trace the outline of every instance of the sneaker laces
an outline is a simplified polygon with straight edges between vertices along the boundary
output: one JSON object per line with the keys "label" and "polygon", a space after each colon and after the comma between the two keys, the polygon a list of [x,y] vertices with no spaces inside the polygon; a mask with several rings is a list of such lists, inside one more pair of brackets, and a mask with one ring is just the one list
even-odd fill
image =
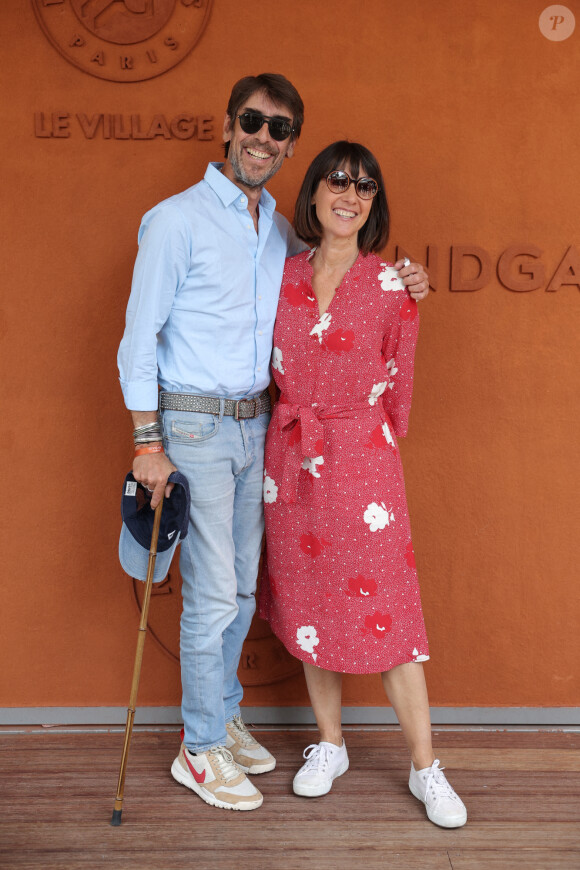
{"label": "sneaker laces", "polygon": [[243,746],[247,748],[256,745],[257,742],[248,731],[240,716],[235,716],[228,724],[231,726],[235,733],[237,741]]}
{"label": "sneaker laces", "polygon": [[223,746],[219,746],[208,750],[208,754],[211,754],[220,775],[226,783],[236,778],[240,775],[240,770],[234,761],[232,753]]}
{"label": "sneaker laces", "polygon": [[426,780],[425,791],[425,800],[426,800],[430,787],[437,797],[444,797],[456,801],[460,801],[458,796],[447,780],[443,772],[444,767],[439,767],[440,763],[439,759],[435,759],[430,769]]}
{"label": "sneaker laces", "polygon": [[304,774],[314,770],[323,774],[328,767],[330,758],[330,753],[327,746],[320,744],[311,744],[303,751],[303,757],[307,760],[301,771]]}

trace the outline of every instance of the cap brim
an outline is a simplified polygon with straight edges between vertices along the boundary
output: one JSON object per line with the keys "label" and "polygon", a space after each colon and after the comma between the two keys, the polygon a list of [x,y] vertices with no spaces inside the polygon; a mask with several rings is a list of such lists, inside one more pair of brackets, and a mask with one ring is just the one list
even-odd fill
{"label": "cap brim", "polygon": [[[119,542],[119,558],[124,571],[130,576],[141,581],[146,581],[149,559],[149,551],[137,542],[123,522]],[[153,582],[158,583],[163,581],[168,573],[173,556],[180,541],[180,535],[176,534],[174,544],[167,550],[157,553],[153,578]]]}

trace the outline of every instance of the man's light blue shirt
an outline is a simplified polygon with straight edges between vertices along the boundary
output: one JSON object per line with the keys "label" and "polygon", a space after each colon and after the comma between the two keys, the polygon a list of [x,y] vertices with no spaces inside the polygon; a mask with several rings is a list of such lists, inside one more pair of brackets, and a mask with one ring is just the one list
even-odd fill
{"label": "man's light blue shirt", "polygon": [[125,332],[118,353],[121,386],[127,408],[138,411],[156,410],[158,403],[158,384],[166,390],[238,399],[260,393],[269,383],[272,336],[285,258],[305,249],[286,219],[275,212],[275,199],[264,189],[260,197],[258,233],[247,209],[247,195],[220,172],[221,164],[209,164],[203,180],[189,189],[166,200],[145,214],[138,233],[139,247],[127,311]]}

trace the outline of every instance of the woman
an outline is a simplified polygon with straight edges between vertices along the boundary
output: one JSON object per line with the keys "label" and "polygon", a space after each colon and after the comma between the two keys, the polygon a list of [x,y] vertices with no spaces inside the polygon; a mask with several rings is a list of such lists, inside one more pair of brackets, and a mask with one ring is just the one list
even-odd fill
{"label": "woman", "polygon": [[322,740],[304,751],[306,761],[294,779],[294,792],[309,797],[328,793],[334,779],[348,770],[348,757],[341,731],[341,673],[381,673],[383,685],[398,717],[411,754],[410,791],[425,803],[429,819],[440,826],[457,827],[466,823],[466,808],[447,782],[432,749],[428,701],[422,663],[429,657],[413,554],[403,477],[395,436],[405,436],[411,400],[414,354],[419,320],[416,306],[392,267],[374,253],[386,244],[390,222],[382,175],[375,157],[362,145],[341,141],[324,148],[308,169],[296,205],[294,222],[297,234],[315,249],[287,260],[274,334],[273,373],[281,393],[267,434],[264,491],[267,544],[259,611],[292,654],[303,661],[307,685]]}

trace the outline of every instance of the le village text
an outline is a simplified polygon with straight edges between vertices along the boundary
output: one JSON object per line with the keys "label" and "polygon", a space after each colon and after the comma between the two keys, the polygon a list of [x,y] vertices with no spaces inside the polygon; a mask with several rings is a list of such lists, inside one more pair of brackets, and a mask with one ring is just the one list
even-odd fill
{"label": "le village text", "polygon": [[158,138],[188,140],[186,139],[210,140],[214,139],[213,124],[213,114],[196,114],[185,112],[169,117],[161,112],[147,118],[138,113],[132,114],[98,113],[73,113],[61,111],[49,112],[39,111],[34,113],[34,135],[38,138],[69,139],[76,131],[87,139],[150,140]]}

